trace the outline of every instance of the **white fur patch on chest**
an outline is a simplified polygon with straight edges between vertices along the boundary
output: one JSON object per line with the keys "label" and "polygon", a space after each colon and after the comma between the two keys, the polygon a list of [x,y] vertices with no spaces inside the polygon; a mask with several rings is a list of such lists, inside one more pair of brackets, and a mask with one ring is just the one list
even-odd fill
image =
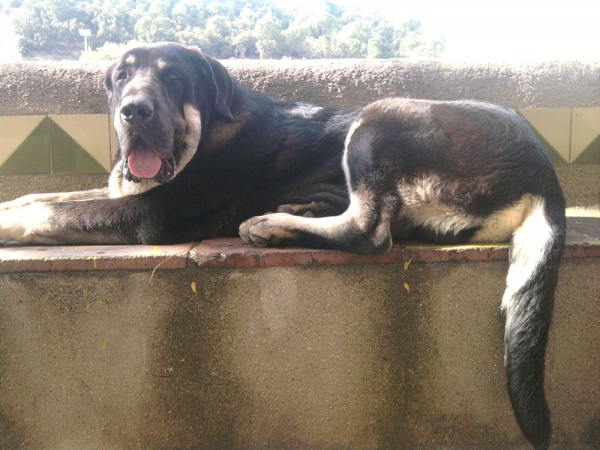
{"label": "white fur patch on chest", "polygon": [[146,179],[139,182],[133,182],[126,180],[123,176],[123,160],[119,160],[113,169],[109,178],[108,184],[110,196],[112,198],[117,198],[129,195],[139,195],[159,185],[159,183],[151,179]]}

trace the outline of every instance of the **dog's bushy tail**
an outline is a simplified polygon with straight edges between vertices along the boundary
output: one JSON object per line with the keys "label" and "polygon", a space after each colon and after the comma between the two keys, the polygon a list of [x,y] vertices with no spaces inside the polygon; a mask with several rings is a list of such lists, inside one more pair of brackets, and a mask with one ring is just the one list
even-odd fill
{"label": "dog's bushy tail", "polygon": [[560,194],[555,202],[537,197],[532,200],[531,208],[522,225],[512,235],[509,252],[509,268],[505,292],[503,297],[502,308],[505,319],[505,365],[509,396],[518,422],[526,438],[538,449],[548,449],[551,432],[550,416],[544,390],[544,376],[545,352],[553,309],[555,288],[557,284],[558,270],[565,242],[566,226],[564,207],[564,200]]}

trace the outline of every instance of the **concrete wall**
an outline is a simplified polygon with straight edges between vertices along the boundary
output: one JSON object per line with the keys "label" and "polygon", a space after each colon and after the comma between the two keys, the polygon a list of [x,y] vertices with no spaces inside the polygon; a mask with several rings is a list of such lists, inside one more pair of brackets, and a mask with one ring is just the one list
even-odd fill
{"label": "concrete wall", "polygon": [[[470,98],[494,101],[513,108],[525,108],[600,107],[600,62],[581,62],[543,63],[528,65],[490,64],[462,64],[430,60],[418,61],[397,59],[393,60],[351,60],[327,61],[318,60],[266,61],[222,61],[243,84],[273,96],[285,97],[332,106],[358,106],[383,97],[396,96],[445,100]],[[0,115],[65,114],[77,114],[108,113],[108,108],[102,86],[103,73],[109,63],[41,62],[0,64]]]}
{"label": "concrete wall", "polygon": [[[397,265],[359,265],[257,269],[191,269],[160,271],[129,271],[5,274],[0,277],[0,448],[487,448],[528,448],[515,423],[504,386],[502,328],[499,313],[506,262],[412,265],[407,272]],[[547,390],[554,426],[554,448],[596,448],[600,441],[600,339],[600,305],[597,286],[598,259],[567,259],[562,268],[547,364]],[[198,298],[189,287],[192,281],[197,283]]]}

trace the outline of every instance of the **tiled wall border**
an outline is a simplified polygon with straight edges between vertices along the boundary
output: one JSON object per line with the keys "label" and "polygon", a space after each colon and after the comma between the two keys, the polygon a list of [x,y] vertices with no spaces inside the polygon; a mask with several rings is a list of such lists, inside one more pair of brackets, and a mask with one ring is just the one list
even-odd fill
{"label": "tiled wall border", "polygon": [[[0,116],[0,175],[42,173],[106,173],[110,171],[111,161],[118,150],[111,118],[109,114],[65,114],[61,115],[20,116]],[[587,108],[526,108],[517,110],[531,125],[555,164],[592,163],[600,163],[600,108],[591,107]]]}
{"label": "tiled wall border", "polygon": [[528,122],[555,164],[600,163],[600,108],[594,107],[587,108],[526,108],[517,110]]}
{"label": "tiled wall border", "polygon": [[0,175],[18,174],[73,173],[109,173],[111,166],[111,161],[117,150],[112,123],[109,114],[65,114],[61,115],[17,116],[0,116]]}

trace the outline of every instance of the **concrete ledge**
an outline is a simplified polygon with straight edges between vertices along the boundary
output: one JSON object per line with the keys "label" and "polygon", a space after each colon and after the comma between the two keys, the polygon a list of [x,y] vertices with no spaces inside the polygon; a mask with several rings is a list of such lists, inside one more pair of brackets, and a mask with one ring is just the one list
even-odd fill
{"label": "concrete ledge", "polygon": [[190,252],[193,247],[193,243],[164,246],[68,246],[46,247],[12,247],[0,248],[0,272],[28,272],[51,271],[122,270],[153,269],[157,266],[164,269],[178,269],[186,267]]}
{"label": "concrete ledge", "polygon": [[[402,264],[327,264],[261,268],[189,267],[173,270],[90,270],[0,273],[0,448],[252,449],[371,449],[392,448],[529,449],[516,424],[505,389],[502,332],[499,307],[506,277],[507,261],[464,261],[458,263],[411,263],[407,271]],[[562,263],[547,359],[546,388],[554,425],[553,448],[595,449],[600,441],[600,339],[600,302],[598,298],[598,258],[567,258]]]}
{"label": "concrete ledge", "polygon": [[[190,266],[232,268],[267,267],[280,267],[312,265],[367,264],[398,264],[408,261],[423,262],[474,261],[502,261],[508,258],[507,244],[439,246],[421,243],[404,243],[395,246],[387,253],[374,257],[368,257],[332,250],[259,248],[246,245],[238,238],[222,238],[193,243],[165,246],[109,246],[9,247],[0,248],[0,273],[54,271],[70,271],[170,269],[184,268]],[[569,217],[567,240],[564,258],[600,257],[600,217]]]}

